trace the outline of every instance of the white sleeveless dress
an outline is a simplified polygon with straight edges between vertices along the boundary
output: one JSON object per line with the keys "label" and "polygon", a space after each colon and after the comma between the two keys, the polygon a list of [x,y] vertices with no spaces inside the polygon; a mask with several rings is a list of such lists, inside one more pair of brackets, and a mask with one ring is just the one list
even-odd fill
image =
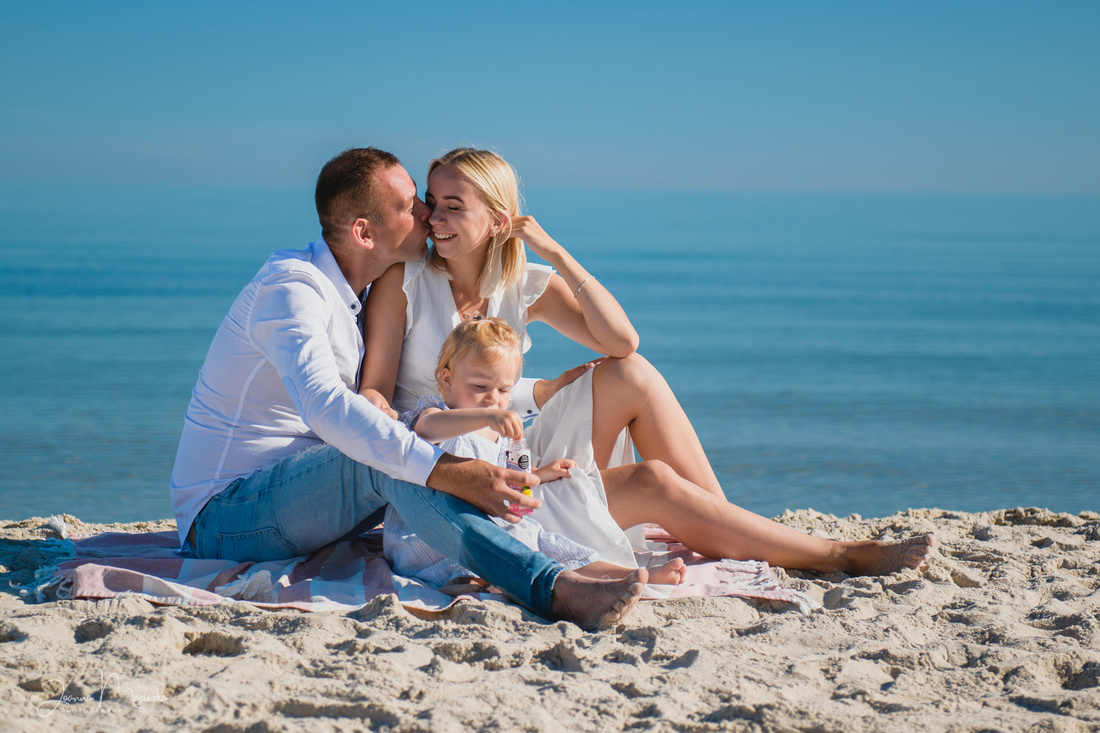
{"label": "white sleeveless dress", "polygon": [[[537,467],[559,458],[570,458],[578,464],[571,477],[533,488],[533,493],[543,504],[532,516],[548,531],[557,533],[596,550],[604,560],[628,567],[637,567],[631,538],[640,552],[645,550],[640,531],[631,531],[630,540],[609,514],[606,498],[592,448],[592,371],[588,372],[550,398],[523,435]],[[393,404],[398,413],[413,410],[420,398],[437,394],[434,375],[440,349],[448,334],[461,322],[446,276],[428,266],[425,258],[405,265],[404,290],[407,300],[405,333]],[[503,319],[519,334],[525,353],[532,343],[527,332],[527,309],[544,293],[554,269],[530,262],[518,282],[491,295],[486,315]],[[616,445],[610,465],[617,466],[635,462],[632,445],[625,429]]]}

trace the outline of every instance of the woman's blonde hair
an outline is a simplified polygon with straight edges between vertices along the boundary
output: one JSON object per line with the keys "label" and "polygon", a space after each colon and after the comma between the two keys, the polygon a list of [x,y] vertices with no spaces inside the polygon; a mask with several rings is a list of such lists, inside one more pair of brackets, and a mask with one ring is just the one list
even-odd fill
{"label": "woman's blonde hair", "polygon": [[[428,176],[440,165],[452,166],[473,184],[493,216],[505,215],[510,223],[492,237],[478,279],[479,297],[488,297],[494,292],[519,280],[525,270],[526,256],[522,241],[511,235],[510,218],[519,214],[520,202],[516,173],[508,163],[492,151],[469,148],[456,148],[429,163]],[[444,260],[433,247],[428,260],[430,266],[452,279]]]}
{"label": "woman's blonde hair", "polygon": [[518,333],[500,318],[481,318],[461,322],[446,338],[441,349],[435,372],[437,386],[442,394],[442,376],[445,369],[453,374],[455,366],[458,362],[473,360],[479,364],[493,364],[507,356],[515,357],[518,367],[522,366],[522,346]]}

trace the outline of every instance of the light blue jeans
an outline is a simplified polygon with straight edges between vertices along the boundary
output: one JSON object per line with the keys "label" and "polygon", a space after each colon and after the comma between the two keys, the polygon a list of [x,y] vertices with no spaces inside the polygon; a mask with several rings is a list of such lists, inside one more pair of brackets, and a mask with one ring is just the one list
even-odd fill
{"label": "light blue jeans", "polygon": [[563,566],[513,538],[472,505],[445,493],[395,479],[351,459],[331,446],[321,445],[265,467],[247,477],[235,481],[209,501],[195,520],[195,554],[201,558],[267,561],[307,554],[329,543],[357,535],[381,523],[386,505],[391,503],[416,534],[442,554],[471,569],[525,607],[546,618],[551,618],[551,592]]}

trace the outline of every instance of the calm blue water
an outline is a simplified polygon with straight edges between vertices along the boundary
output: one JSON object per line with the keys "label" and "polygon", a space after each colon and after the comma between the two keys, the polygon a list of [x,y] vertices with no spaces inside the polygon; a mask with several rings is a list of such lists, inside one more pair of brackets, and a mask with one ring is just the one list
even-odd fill
{"label": "calm blue water", "polygon": [[[934,196],[848,196],[528,191],[530,210],[620,298],[642,336],[642,352],[662,370],[685,406],[731,499],[770,516],[792,507],[877,516],[920,505],[971,511],[1035,504],[1060,511],[1100,510],[1100,200],[1094,198]],[[170,516],[167,485],[187,399],[210,339],[231,300],[273,249],[303,245],[316,236],[310,189],[65,188],[0,190],[0,284],[3,408],[0,412],[0,519],[68,512],[90,521],[129,521]],[[526,372],[550,376],[589,357],[585,350],[536,325]]]}

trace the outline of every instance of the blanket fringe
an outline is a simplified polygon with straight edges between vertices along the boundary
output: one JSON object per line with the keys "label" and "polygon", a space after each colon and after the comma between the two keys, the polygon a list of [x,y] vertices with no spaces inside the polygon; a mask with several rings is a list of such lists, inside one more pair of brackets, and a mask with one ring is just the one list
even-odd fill
{"label": "blanket fringe", "polygon": [[35,603],[43,603],[50,599],[46,593],[52,588],[58,588],[57,599],[67,599],[72,596],[61,596],[62,586],[71,591],[71,580],[65,578],[60,566],[64,562],[75,558],[75,547],[70,539],[65,521],[60,516],[52,516],[46,525],[57,532],[61,539],[46,539],[38,540],[44,559],[52,564],[35,569],[33,581],[24,585],[13,585],[18,591],[18,595],[24,602],[28,602],[33,593]]}
{"label": "blanket fringe", "polygon": [[733,572],[747,573],[752,575],[752,580],[746,584],[748,588],[763,591],[771,591],[780,590],[793,596],[789,601],[797,606],[798,611],[803,615],[808,615],[817,609],[823,606],[806,593],[782,585],[767,562],[750,560],[746,561],[740,561],[726,558],[720,562],[720,567]]}
{"label": "blanket fringe", "polygon": [[54,587],[56,599],[63,600],[71,599],[72,580],[62,573],[60,564],[41,568],[35,570],[35,581],[21,588],[18,595],[25,601],[33,590],[37,604],[48,601],[47,592]]}
{"label": "blanket fringe", "polygon": [[794,602],[802,615],[809,615],[815,610],[822,608],[822,605],[810,596],[803,592],[798,590],[788,589],[794,596]]}
{"label": "blanket fringe", "polygon": [[68,540],[70,537],[66,522],[62,516],[56,515],[51,515],[46,522],[46,527],[53,529],[57,532],[62,540]]}

